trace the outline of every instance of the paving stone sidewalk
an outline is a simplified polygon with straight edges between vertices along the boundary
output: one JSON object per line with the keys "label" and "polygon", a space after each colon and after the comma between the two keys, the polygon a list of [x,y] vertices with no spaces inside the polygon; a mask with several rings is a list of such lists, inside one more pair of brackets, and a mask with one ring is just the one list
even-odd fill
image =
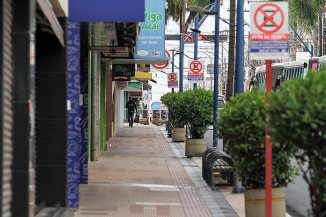
{"label": "paving stone sidewalk", "polygon": [[89,172],[89,183],[85,185],[80,185],[80,207],[74,215],[76,217],[113,216],[119,217],[138,216],[144,216],[153,217],[157,216],[196,217],[223,217],[238,216],[222,194],[218,191],[212,191],[201,178],[201,171],[191,158],[186,158],[179,144],[170,142],[162,132],[160,127],[142,126],[126,127],[120,129],[117,134],[117,137],[111,140],[107,151],[99,157],[99,161],[90,163]]}

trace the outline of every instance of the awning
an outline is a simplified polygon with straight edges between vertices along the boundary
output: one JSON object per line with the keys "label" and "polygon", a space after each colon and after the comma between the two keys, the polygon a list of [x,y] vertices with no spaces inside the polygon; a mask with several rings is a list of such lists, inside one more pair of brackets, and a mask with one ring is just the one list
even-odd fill
{"label": "awning", "polygon": [[135,71],[135,76],[133,77],[131,77],[131,79],[140,80],[152,80],[152,73],[145,72]]}
{"label": "awning", "polygon": [[105,64],[109,65],[110,64],[161,64],[163,65],[168,64],[168,60],[164,60],[146,59],[118,59],[106,58],[102,58],[102,60]]}
{"label": "awning", "polygon": [[37,2],[43,12],[50,24],[51,28],[56,36],[60,42],[62,46],[65,46],[64,37],[64,33],[58,20],[53,10],[52,4],[48,1],[50,0],[37,0]]}

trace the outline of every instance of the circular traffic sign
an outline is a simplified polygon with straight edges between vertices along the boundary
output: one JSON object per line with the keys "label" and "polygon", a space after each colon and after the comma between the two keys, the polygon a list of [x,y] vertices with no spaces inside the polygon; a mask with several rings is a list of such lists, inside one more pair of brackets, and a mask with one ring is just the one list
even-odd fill
{"label": "circular traffic sign", "polygon": [[175,81],[177,78],[176,74],[174,73],[170,73],[168,76],[169,81]]}
{"label": "circular traffic sign", "polygon": [[271,3],[266,3],[257,8],[254,15],[254,22],[259,31],[260,31],[267,34],[271,34],[276,32],[282,28],[284,21],[284,14],[282,10],[278,5]]}
{"label": "circular traffic sign", "polygon": [[[169,64],[169,63],[165,64],[152,64],[153,67],[157,69],[162,69],[166,68]],[[169,61],[170,59],[170,54],[166,49],[165,52],[165,58],[166,56]]]}
{"label": "circular traffic sign", "polygon": [[193,73],[197,74],[197,73],[201,72],[202,68],[203,67],[201,62],[196,60],[192,61],[190,65],[190,69]]}
{"label": "circular traffic sign", "polygon": [[116,81],[117,83],[118,88],[123,89],[127,87],[127,81]]}

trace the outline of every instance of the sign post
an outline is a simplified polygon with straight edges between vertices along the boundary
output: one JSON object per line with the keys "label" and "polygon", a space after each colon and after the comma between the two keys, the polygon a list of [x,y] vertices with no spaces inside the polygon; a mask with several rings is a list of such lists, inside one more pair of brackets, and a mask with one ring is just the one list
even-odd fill
{"label": "sign post", "polygon": [[[288,31],[288,2],[261,2],[259,3],[251,3],[250,10],[250,17],[252,25],[250,31],[250,60],[266,60],[266,77],[265,81],[266,93],[266,97],[272,89],[272,60],[285,59],[289,59],[289,51],[288,40],[289,36]],[[268,135],[269,129],[266,129],[265,150],[265,191],[266,198],[265,202],[266,212],[266,217],[272,217],[272,143],[271,139]],[[267,98],[266,99],[266,104],[269,105]]]}

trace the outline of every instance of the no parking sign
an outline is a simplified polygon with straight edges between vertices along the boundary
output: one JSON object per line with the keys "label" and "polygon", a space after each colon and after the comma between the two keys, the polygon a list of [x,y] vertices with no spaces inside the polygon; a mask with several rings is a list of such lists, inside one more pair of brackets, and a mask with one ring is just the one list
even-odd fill
{"label": "no parking sign", "polygon": [[169,73],[168,76],[168,88],[174,88],[178,87],[178,78],[176,73],[172,72],[173,73]]}
{"label": "no parking sign", "polygon": [[204,65],[203,61],[197,60],[189,60],[188,75],[188,81],[191,82],[198,82],[203,81],[204,69]]}
{"label": "no parking sign", "polygon": [[288,40],[289,36],[288,31],[288,2],[261,2],[259,3],[251,3],[250,8],[250,20],[251,26],[250,33],[250,59],[254,60],[275,59],[289,59],[289,44]]}

